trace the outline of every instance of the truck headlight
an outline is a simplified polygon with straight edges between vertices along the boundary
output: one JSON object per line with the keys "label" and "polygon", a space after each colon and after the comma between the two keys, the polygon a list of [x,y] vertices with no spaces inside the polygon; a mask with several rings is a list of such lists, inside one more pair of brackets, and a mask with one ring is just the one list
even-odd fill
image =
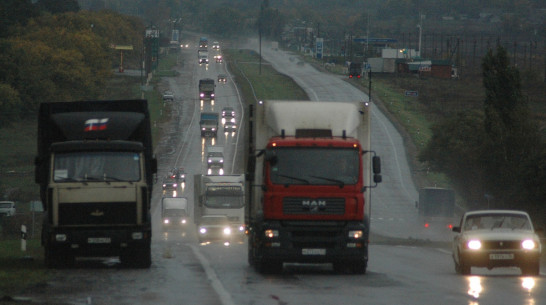
{"label": "truck headlight", "polygon": [[202,226],[199,230],[199,231],[201,234],[205,234],[207,231],[207,229],[203,227]]}
{"label": "truck headlight", "polygon": [[528,239],[521,242],[523,243],[521,244],[523,249],[530,250],[534,249],[536,247],[536,243],[532,240]]}
{"label": "truck headlight", "polygon": [[169,219],[164,219],[164,224],[169,224]]}
{"label": "truck headlight", "polygon": [[279,232],[278,230],[268,229],[269,230],[265,230],[264,233],[267,238],[274,238],[279,236]]}
{"label": "truck headlight", "polygon": [[351,238],[358,239],[363,237],[363,233],[362,230],[353,230],[348,232],[348,237]]}
{"label": "truck headlight", "polygon": [[231,228],[229,227],[225,227],[223,231],[224,235],[230,235],[231,233]]}
{"label": "truck headlight", "polygon": [[479,250],[481,247],[482,246],[480,241],[478,240],[470,240],[469,242],[468,240],[467,247],[470,249],[475,250]]}
{"label": "truck headlight", "polygon": [[56,234],[55,236],[55,240],[58,242],[64,242],[68,239],[67,238],[66,234]]}

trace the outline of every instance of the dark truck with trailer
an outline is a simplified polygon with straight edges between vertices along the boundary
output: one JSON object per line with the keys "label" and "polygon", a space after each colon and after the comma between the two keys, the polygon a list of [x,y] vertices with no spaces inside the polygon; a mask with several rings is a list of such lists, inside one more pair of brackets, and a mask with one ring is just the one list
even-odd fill
{"label": "dark truck with trailer", "polygon": [[215,93],[215,82],[213,79],[207,78],[199,80],[199,90],[200,100],[202,101],[206,99],[211,100],[212,103],[214,101]]}
{"label": "dark truck with trailer", "polygon": [[199,121],[201,132],[201,136],[204,137],[211,137],[216,138],[219,124],[219,114],[215,112],[201,112],[200,117],[200,123]]}
{"label": "dark truck with trailer", "polygon": [[452,228],[456,221],[455,208],[455,192],[451,189],[435,187],[424,187],[419,190],[419,200],[417,204],[420,219],[426,229],[437,230],[442,230],[445,232],[451,232]]}
{"label": "dark truck with trailer", "polygon": [[45,251],[45,263],[49,268],[71,265],[77,256],[118,256],[123,265],[147,269],[151,264],[151,223],[150,208],[152,189],[158,161],[153,157],[150,117],[146,100],[120,100],[109,101],[48,102],[40,105],[38,121],[38,155],[35,160],[36,169],[35,178],[40,187],[41,198],[46,214],[43,223],[41,241]]}
{"label": "dark truck with trailer", "polygon": [[351,62],[349,65],[348,72],[349,70],[349,78],[354,78],[352,77],[360,78],[362,74],[362,63]]}

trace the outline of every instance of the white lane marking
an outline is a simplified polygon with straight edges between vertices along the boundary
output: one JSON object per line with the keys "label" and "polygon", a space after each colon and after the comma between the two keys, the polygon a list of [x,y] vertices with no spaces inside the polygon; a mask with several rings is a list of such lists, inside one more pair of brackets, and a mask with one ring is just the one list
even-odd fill
{"label": "white lane marking", "polygon": [[199,250],[195,245],[190,245],[190,247],[200,262],[204,269],[208,279],[209,279],[213,288],[219,297],[222,305],[235,305],[230,294],[223,286],[221,282],[217,276],[214,270],[210,265],[210,262],[206,258]]}

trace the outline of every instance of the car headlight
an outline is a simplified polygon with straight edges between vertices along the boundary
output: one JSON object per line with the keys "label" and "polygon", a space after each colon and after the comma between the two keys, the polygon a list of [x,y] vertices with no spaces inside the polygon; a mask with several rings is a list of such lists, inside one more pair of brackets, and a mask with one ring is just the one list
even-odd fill
{"label": "car headlight", "polygon": [[536,247],[536,243],[532,240],[528,239],[521,242],[523,243],[521,244],[523,249],[530,250],[534,249]]}
{"label": "car headlight", "polygon": [[363,233],[362,230],[352,230],[354,231],[349,231],[348,233],[348,237],[351,238],[358,239],[363,237]]}
{"label": "car headlight", "polygon": [[278,237],[279,235],[279,231],[277,230],[267,229],[269,230],[265,230],[264,233],[267,238],[271,238]]}
{"label": "car headlight", "polygon": [[481,241],[477,240],[470,240],[469,242],[468,240],[467,247],[470,249],[475,250],[479,250],[481,247],[482,246]]}
{"label": "car headlight", "polygon": [[201,92],[200,97],[204,97],[204,94],[202,93]]}
{"label": "car headlight", "polygon": [[223,231],[224,235],[230,235],[231,233],[231,228],[229,227],[225,227]]}

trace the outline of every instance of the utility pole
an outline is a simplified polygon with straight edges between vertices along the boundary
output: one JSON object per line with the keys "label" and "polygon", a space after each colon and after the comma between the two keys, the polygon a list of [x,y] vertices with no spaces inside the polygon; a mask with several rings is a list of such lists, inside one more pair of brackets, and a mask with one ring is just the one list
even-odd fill
{"label": "utility pole", "polygon": [[419,16],[419,23],[417,27],[419,28],[419,37],[418,41],[419,55],[420,58],[423,58],[422,49],[422,35],[423,19],[424,15],[420,13]]}

